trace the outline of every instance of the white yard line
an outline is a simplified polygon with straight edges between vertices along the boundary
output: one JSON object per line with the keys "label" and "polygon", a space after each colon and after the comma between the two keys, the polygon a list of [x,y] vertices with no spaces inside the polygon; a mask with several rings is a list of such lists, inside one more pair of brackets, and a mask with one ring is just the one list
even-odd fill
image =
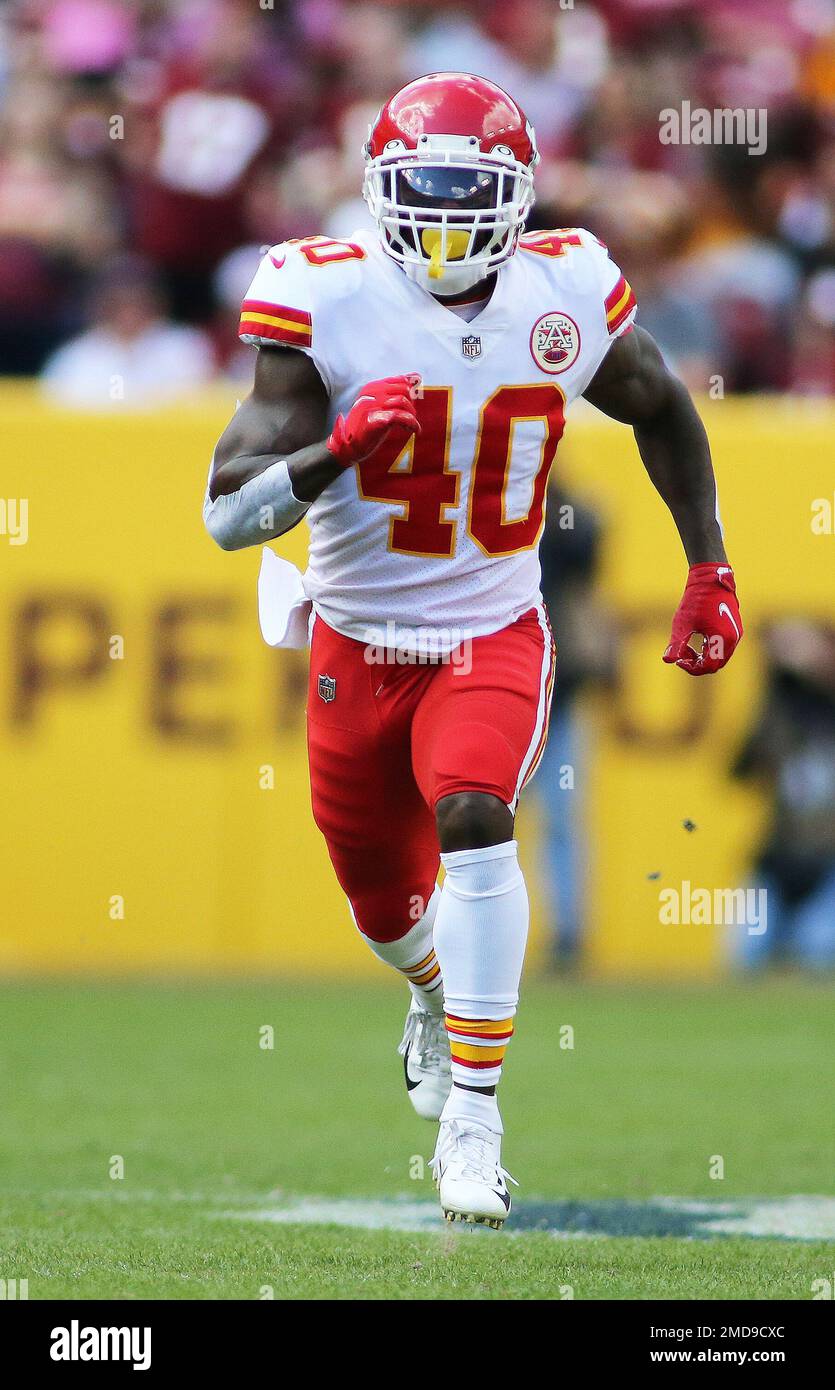
{"label": "white yard line", "polygon": [[[525,1203],[517,1203],[507,1231],[521,1237],[537,1231],[559,1239],[604,1238],[614,1235],[678,1235],[687,1238],[732,1235],[810,1240],[835,1239],[835,1198],[819,1196],[788,1196],[764,1199],[747,1198],[718,1202],[662,1197],[646,1202],[542,1202],[531,1204],[527,1221]],[[300,1197],[252,1210],[223,1213],[230,1218],[279,1224],[332,1225],[355,1228],[423,1233],[446,1229],[435,1202]],[[566,1228],[566,1211],[578,1208],[570,1227]]]}

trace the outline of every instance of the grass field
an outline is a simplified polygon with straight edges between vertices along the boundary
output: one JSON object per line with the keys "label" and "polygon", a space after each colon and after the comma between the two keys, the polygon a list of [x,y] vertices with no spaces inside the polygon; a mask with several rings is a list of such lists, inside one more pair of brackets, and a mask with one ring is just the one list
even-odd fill
{"label": "grass field", "polygon": [[[406,1000],[395,987],[331,987],[282,982],[218,985],[18,984],[0,989],[4,1091],[0,1160],[0,1278],[29,1279],[29,1299],[54,1298],[552,1298],[812,1298],[812,1283],[835,1269],[835,1205],[789,1199],[835,1196],[833,993],[825,986],[784,979],[750,987],[659,989],[537,983],[528,986],[503,1085],[507,1165],[520,1181],[513,1219],[502,1234],[443,1226],[428,1171],[435,1130],[413,1116],[395,1051]],[[574,1028],[574,1049],[559,1047],[563,1024]],[[274,1049],[261,1046],[263,1027],[274,1028]]]}

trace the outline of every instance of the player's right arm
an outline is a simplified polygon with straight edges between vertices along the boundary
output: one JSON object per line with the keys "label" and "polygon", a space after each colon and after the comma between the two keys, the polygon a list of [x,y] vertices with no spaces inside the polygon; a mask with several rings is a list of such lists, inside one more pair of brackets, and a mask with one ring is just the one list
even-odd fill
{"label": "player's right arm", "polygon": [[280,457],[286,461],[296,497],[309,503],[342,469],[326,445],[327,392],[312,359],[293,349],[261,347],[257,352],[253,391],[239,407],[216,446],[209,486],[210,500],[237,492],[244,484],[264,473]]}
{"label": "player's right arm", "polygon": [[393,429],[404,441],[420,429],[411,393],[419,380],[418,376],[390,378],[366,384],[345,418],[339,416],[328,439],[324,439],[328,396],[314,363],[294,350],[260,348],[252,393],[237,411],[217,445],[204,506],[204,521],[211,535],[223,549],[232,550],[263,543],[291,529],[304,516],[311,502],[346,468],[368,456]]}
{"label": "player's right arm", "polygon": [[263,347],[258,350],[253,390],[236,412],[216,446],[203,507],[204,524],[215,542],[226,551],[264,543],[291,529],[302,519],[312,501],[340,471],[340,466],[325,443],[327,394],[314,363],[302,353],[289,349]]}
{"label": "player's right arm", "polygon": [[373,452],[392,428],[403,432],[403,444],[418,426],[410,391],[417,378],[391,378],[364,386],[345,418],[338,416],[328,437],[328,369],[313,341],[328,340],[322,289],[314,295],[310,275],[327,273],[327,266],[314,269],[301,243],[286,243],[264,255],[242,306],[240,337],[258,348],[253,389],[231,420],[215,449],[203,511],[206,527],[220,546],[228,551],[266,542],[296,526],[315,499],[347,468]]}

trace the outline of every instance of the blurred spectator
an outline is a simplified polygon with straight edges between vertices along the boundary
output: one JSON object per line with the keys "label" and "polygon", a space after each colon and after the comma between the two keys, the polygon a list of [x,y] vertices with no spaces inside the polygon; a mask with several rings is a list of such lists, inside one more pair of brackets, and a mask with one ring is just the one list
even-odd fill
{"label": "blurred spectator", "polygon": [[751,970],[775,963],[791,963],[813,969],[835,968],[835,628],[825,623],[796,619],[776,623],[765,636],[768,669],[764,705],[740,752],[733,770],[736,777],[757,779],[767,790],[771,803],[771,817],[755,862],[756,886],[767,891],[767,930],[758,936],[745,932],[731,943],[738,965]]}
{"label": "blurred spectator", "polygon": [[[175,320],[222,330],[218,370],[226,371],[235,354],[227,340],[231,311],[216,272],[239,249],[318,232],[344,236],[365,222],[360,146],[375,109],[397,86],[424,71],[459,68],[479,71],[505,85],[529,112],[543,153],[532,226],[590,225],[609,245],[635,285],[642,323],[658,337],[668,362],[697,390],[719,374],[727,391],[795,390],[833,395],[830,272],[835,272],[835,4],[822,0],[584,0],[569,7],[552,0],[277,0],[263,6],[255,0],[6,0],[0,7],[0,374],[37,372],[49,351],[78,332],[97,267],[115,253],[138,252],[154,264]],[[768,109],[767,146],[759,156],[738,145],[661,144],[659,113],[685,101],[693,108],[744,107]]]}
{"label": "blurred spectator", "polygon": [[796,338],[792,382],[792,390],[805,395],[835,395],[835,268],[816,271],[810,278],[804,293]]}
{"label": "blurred spectator", "polygon": [[193,0],[178,10],[195,21],[178,44],[175,30],[162,47],[153,82],[127,87],[141,139],[128,152],[127,188],[136,248],[160,267],[176,313],[200,321],[211,316],[210,275],[220,259],[246,238],[244,189],[276,147],[283,150],[298,129],[301,72],[290,61],[267,12],[245,0]]}
{"label": "blurred spectator", "polygon": [[50,4],[30,7],[36,12],[40,10],[42,17],[43,56],[47,66],[57,73],[72,75],[106,74],[113,71],[128,58],[136,42],[137,6],[118,0],[55,0]]}
{"label": "blurred spectator", "polygon": [[[654,336],[668,365],[695,391],[706,391],[710,375],[720,369],[721,340],[717,308],[694,282],[683,259],[693,228],[693,213],[682,186],[667,173],[647,172],[612,173],[587,180],[576,222],[588,222],[611,247],[618,263],[628,266],[628,277],[638,299],[640,324]],[[551,196],[559,200],[566,192],[558,174],[551,187]],[[570,173],[563,172],[563,181],[574,182]]]}
{"label": "blurred spectator", "polygon": [[562,9],[552,0],[505,0],[500,4],[481,5],[471,16],[451,6],[435,6],[436,14],[414,40],[409,54],[411,75],[440,70],[474,71],[492,78],[513,94],[535,127],[540,146],[546,151],[565,148],[575,125],[593,98],[595,89],[607,71],[608,57],[605,25],[592,6],[583,4],[572,11]]}
{"label": "blurred spectator", "polygon": [[42,375],[44,390],[57,403],[77,408],[106,409],[124,405],[133,409],[163,402],[209,381],[213,370],[212,350],[206,336],[196,329],[166,322],[161,295],[148,268],[139,262],[118,261],[105,272],[98,283],[93,300],[91,327],[56,351],[47,362]]}
{"label": "blurred spectator", "polygon": [[789,354],[774,349],[784,339],[784,327],[790,319],[793,305],[798,296],[800,277],[798,268],[787,251],[770,242],[748,235],[740,235],[715,248],[709,248],[685,259],[682,269],[692,295],[707,308],[716,324],[722,359],[715,364],[724,379],[724,388],[731,391],[778,390],[788,386],[790,366]]}
{"label": "blurred spectator", "polygon": [[241,304],[261,260],[262,247],[250,244],[238,248],[227,256],[218,267],[213,278],[213,295],[218,308],[210,329],[215,359],[225,378],[247,390],[251,387],[255,352],[254,348],[241,342],[238,333]]}
{"label": "blurred spectator", "polygon": [[557,479],[551,481],[540,553],[543,592],[557,647],[557,694],[553,702],[549,738],[532,789],[539,802],[543,825],[544,876],[548,891],[552,928],[552,963],[559,971],[574,968],[581,956],[585,913],[583,889],[587,873],[587,847],[583,821],[584,793],[587,771],[579,697],[590,688],[613,684],[617,674],[618,644],[612,616],[604,610],[594,592],[600,545],[600,522],[591,510],[564,492]]}

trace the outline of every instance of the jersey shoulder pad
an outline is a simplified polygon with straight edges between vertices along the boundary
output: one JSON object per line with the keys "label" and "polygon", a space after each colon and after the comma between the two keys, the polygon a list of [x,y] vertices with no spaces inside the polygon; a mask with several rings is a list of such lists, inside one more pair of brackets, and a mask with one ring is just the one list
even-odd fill
{"label": "jersey shoulder pad", "polygon": [[304,261],[295,253],[292,243],[284,242],[270,248],[262,258],[242,304],[239,335],[245,341],[255,345],[284,344],[305,349],[311,349],[313,338],[313,307]]}
{"label": "jersey shoulder pad", "polygon": [[354,288],[350,267],[366,259],[367,253],[359,240],[344,241],[322,236],[313,236],[303,239],[286,241],[271,248],[263,257],[243,304],[239,336],[251,343],[282,343],[303,348],[312,348],[316,330],[317,308],[320,316],[332,299],[339,299]]}
{"label": "jersey shoulder pad", "polygon": [[605,243],[587,229],[582,228],[578,231],[589,254],[594,262],[599,281],[606,321],[607,331],[610,337],[619,336],[632,326],[637,306],[634,291],[618,266],[612,258]]}
{"label": "jersey shoulder pad", "polygon": [[636,304],[634,293],[617,265],[611,258],[605,244],[589,229],[578,227],[525,233],[520,240],[520,248],[545,259],[564,285],[567,279],[574,290],[584,295],[589,294],[602,306],[608,336],[618,336],[630,326],[635,314]]}

